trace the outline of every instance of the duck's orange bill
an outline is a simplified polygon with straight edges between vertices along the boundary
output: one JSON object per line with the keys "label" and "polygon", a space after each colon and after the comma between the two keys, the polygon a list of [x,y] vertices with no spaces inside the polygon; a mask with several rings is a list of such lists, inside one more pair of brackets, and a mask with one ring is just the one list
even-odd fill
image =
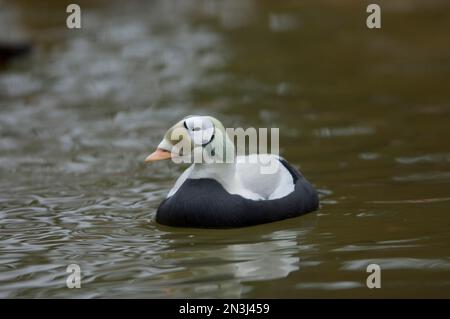
{"label": "duck's orange bill", "polygon": [[145,159],[145,163],[149,163],[155,161],[171,159],[171,152],[158,148],[156,151],[151,154]]}

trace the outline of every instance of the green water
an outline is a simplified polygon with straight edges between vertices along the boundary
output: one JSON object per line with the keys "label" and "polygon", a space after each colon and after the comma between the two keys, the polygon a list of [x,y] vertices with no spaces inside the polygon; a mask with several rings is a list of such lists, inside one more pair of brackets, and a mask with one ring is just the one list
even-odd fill
{"label": "green water", "polygon": [[[447,1],[378,1],[382,8],[382,30],[369,30],[365,25],[365,2],[354,1],[162,1],[78,1],[82,9],[82,30],[67,30],[64,1],[35,2],[22,0],[1,2],[0,37],[21,36],[32,39],[36,47],[32,55],[0,68],[0,297],[162,298],[187,297],[450,297],[450,9]],[[171,163],[143,164],[143,159],[154,149],[167,129],[184,116],[197,113],[216,116],[228,127],[280,127],[281,154],[300,169],[321,193],[321,211],[290,220],[243,229],[223,230],[180,229],[160,226],[154,222],[155,210],[184,168]],[[366,288],[366,266],[372,263],[381,265],[381,289]],[[66,267],[73,262],[81,266],[81,289],[66,288]]]}

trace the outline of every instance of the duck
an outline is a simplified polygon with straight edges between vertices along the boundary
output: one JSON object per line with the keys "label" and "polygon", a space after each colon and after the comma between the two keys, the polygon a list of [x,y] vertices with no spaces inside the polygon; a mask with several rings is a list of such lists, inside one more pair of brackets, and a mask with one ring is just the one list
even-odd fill
{"label": "duck", "polygon": [[[251,226],[273,222],[295,217],[315,211],[319,208],[319,199],[316,189],[300,172],[282,157],[275,154],[259,154],[237,155],[234,142],[222,123],[212,116],[191,115],[178,122],[168,130],[154,152],[145,158],[145,164],[170,159],[177,164],[186,163],[191,164],[179,177],[165,199],[160,204],[156,212],[156,222],[165,226],[200,228],[234,228]],[[268,170],[270,162],[271,171]]]}

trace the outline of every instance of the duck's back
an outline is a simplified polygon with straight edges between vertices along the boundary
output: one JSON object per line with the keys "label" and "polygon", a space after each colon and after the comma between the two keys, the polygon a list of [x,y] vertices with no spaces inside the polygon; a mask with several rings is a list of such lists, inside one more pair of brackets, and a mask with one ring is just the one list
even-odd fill
{"label": "duck's back", "polygon": [[265,200],[254,200],[245,198],[239,195],[228,193],[218,181],[209,178],[187,179],[174,194],[163,201],[157,210],[156,221],[164,225],[184,227],[220,228],[243,227],[276,221],[298,216],[316,210],[319,204],[317,193],[313,187],[299,172],[283,159],[279,159],[292,176],[295,187],[291,193],[281,198]]}

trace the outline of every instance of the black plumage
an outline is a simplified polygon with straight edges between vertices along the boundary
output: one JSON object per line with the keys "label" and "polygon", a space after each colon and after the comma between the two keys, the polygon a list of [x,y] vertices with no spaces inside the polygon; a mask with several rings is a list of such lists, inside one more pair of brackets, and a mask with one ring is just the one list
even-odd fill
{"label": "black plumage", "polygon": [[294,168],[281,158],[280,161],[292,175],[295,186],[294,191],[281,198],[269,200],[251,200],[235,194],[228,193],[219,182],[213,179],[204,178],[198,179],[187,179],[174,195],[164,200],[157,210],[156,219],[158,223],[171,226],[205,228],[222,228],[241,227],[272,222],[302,215],[318,209],[319,201],[317,193],[313,186]]}

